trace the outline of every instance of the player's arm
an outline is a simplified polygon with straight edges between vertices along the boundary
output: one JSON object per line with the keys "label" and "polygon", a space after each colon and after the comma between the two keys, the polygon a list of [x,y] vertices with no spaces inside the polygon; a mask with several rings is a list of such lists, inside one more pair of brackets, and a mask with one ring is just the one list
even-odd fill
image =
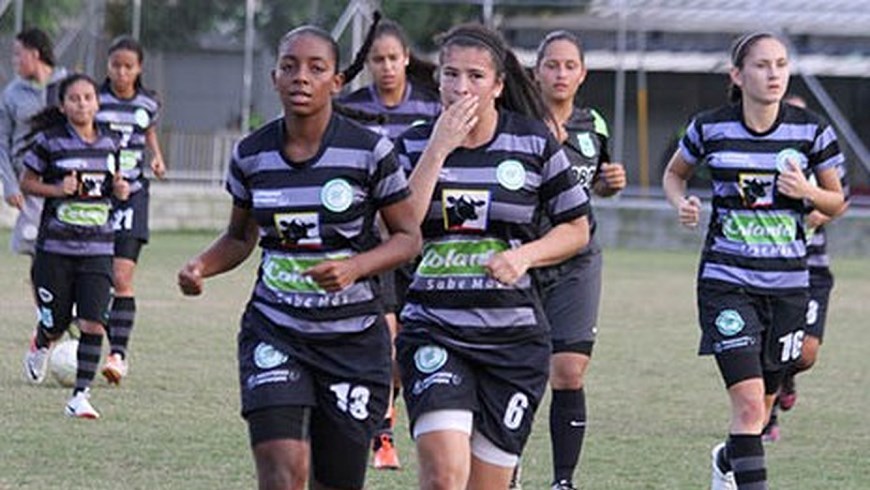
{"label": "player's arm", "polygon": [[57,184],[48,184],[44,182],[39,174],[29,168],[25,168],[22,174],[20,184],[20,189],[27,194],[42,197],[63,197],[74,194],[77,190],[78,184],[75,170],[66,176],[63,181]]}
{"label": "player's arm", "polygon": [[167,170],[157,133],[156,126],[152,125],[145,131],[146,145],[152,155],[151,168],[155,176],[159,179],[163,179]]}
{"label": "player's arm", "polygon": [[844,212],[844,196],[837,167],[830,167],[816,172],[815,176],[818,182],[818,186],[814,186],[807,180],[799,166],[793,162],[789,162],[792,167],[779,175],[777,182],[778,191],[794,199],[804,199],[810,202],[814,209],[833,218]]}
{"label": "player's arm", "polygon": [[258,236],[258,227],[250,209],[237,206],[233,206],[228,227],[217,239],[200,254],[186,263],[178,273],[178,283],[180,288],[185,295],[197,295],[202,293],[204,279],[233,269],[243,262],[251,253],[256,245]]}
{"label": "player's arm", "polygon": [[694,166],[687,162],[682,155],[681,150],[677,149],[668,164],[663,176],[663,188],[667,200],[678,212],[680,223],[688,227],[696,227],[700,221],[701,201],[697,196],[687,194],[687,184],[694,171]]}
{"label": "player's arm", "polygon": [[12,136],[14,123],[4,101],[0,103],[0,180],[2,180],[3,192],[4,198],[9,205],[20,209],[23,204],[23,198],[19,183],[12,166],[12,157],[11,153],[12,143]]}

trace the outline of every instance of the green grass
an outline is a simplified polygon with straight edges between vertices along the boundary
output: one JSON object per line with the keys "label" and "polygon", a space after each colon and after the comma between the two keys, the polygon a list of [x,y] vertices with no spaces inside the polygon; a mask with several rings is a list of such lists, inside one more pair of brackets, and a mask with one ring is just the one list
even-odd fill
{"label": "green grass", "polygon": [[[104,417],[96,422],[65,419],[61,410],[69,392],[51,382],[34,388],[23,381],[20,363],[34,319],[26,277],[27,261],[6,251],[8,232],[0,233],[0,312],[0,489],[240,489],[256,487],[244,423],[238,415],[239,408],[234,340],[240,312],[250,292],[255,264],[250,260],[239,270],[208,281],[205,295],[197,299],[182,298],[175,286],[175,271],[187,258],[211,240],[215,234],[157,234],[144,252],[137,278],[139,313],[132,343],[131,375],[119,389],[96,381],[91,399]],[[709,486],[709,449],[725,435],[728,401],[712,360],[695,356],[698,335],[694,304],[696,254],[608,250],[605,255],[605,278],[600,333],[587,381],[590,422],[579,481],[585,489],[700,489]],[[795,489],[870,489],[870,414],[868,299],[870,295],[870,261],[857,259],[835,260],[837,281],[827,336],[817,368],[798,380],[800,397],[796,410],[783,416],[783,440],[767,447],[771,487]],[[524,456],[524,482],[527,489],[546,489],[550,477],[545,405]],[[403,411],[396,436],[405,468],[398,472],[369,472],[368,489],[407,489],[416,487],[415,461]]]}

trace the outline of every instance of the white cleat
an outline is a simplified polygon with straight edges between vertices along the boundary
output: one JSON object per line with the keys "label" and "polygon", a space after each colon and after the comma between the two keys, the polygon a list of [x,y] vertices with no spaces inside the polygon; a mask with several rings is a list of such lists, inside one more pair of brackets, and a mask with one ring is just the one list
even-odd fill
{"label": "white cleat", "polygon": [[715,446],[711,452],[712,465],[711,484],[711,490],[737,490],[737,487],[733,471],[724,472],[719,468],[718,461],[719,453],[724,450],[725,446],[724,442]]}
{"label": "white cleat", "polygon": [[31,340],[29,348],[23,359],[24,372],[26,380],[33,384],[39,384],[43,382],[46,376],[50,351],[49,347],[37,348],[35,341],[35,335]]}
{"label": "white cleat", "polygon": [[101,416],[94,408],[89,401],[89,390],[86,389],[78,392],[70,398],[65,407],[64,414],[71,418],[97,419]]}

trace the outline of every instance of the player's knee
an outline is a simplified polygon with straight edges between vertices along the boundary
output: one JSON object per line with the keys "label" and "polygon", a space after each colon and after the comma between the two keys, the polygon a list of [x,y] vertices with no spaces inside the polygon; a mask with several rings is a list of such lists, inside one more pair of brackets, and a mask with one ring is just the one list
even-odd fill
{"label": "player's knee", "polygon": [[257,470],[259,488],[269,490],[304,490],[309,471],[307,459],[301,458],[290,458],[279,441],[267,441],[254,446],[254,453]]}
{"label": "player's knee", "polygon": [[552,355],[550,379],[550,383],[553,389],[566,390],[577,390],[582,388],[584,383],[584,375],[589,358],[580,354],[572,353],[561,353]]}

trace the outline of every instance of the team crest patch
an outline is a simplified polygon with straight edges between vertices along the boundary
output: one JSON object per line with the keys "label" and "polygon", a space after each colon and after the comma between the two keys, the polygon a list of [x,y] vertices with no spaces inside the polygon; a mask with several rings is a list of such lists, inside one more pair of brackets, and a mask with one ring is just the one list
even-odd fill
{"label": "team crest patch", "polygon": [[496,171],[496,176],[498,181],[501,186],[509,190],[514,191],[521,189],[525,183],[526,172],[521,162],[517,160],[505,160],[498,165]]}
{"label": "team crest patch", "polygon": [[414,361],[417,370],[425,374],[430,374],[436,371],[445,365],[447,361],[448,355],[445,349],[441,347],[429,345],[418,348],[414,355]]}
{"label": "team crest patch", "polygon": [[486,229],[490,199],[490,192],[485,190],[444,189],[442,193],[442,210],[444,219],[445,229],[450,230],[470,230],[481,231]]}
{"label": "team crest patch", "polygon": [[776,168],[781,173],[789,169],[790,170],[789,161],[796,163],[801,169],[806,168],[808,160],[804,154],[792,148],[787,148],[777,153],[776,158]]}
{"label": "team crest patch", "polygon": [[576,136],[578,146],[582,155],[588,158],[594,158],[597,154],[597,150],[591,134],[592,133],[586,132],[578,133]]}
{"label": "team crest patch", "polygon": [[774,186],[775,176],[771,174],[753,173],[742,173],[738,175],[739,191],[745,205],[751,208],[772,206],[774,202]]}
{"label": "team crest patch", "polygon": [[315,248],[320,246],[321,242],[318,225],[319,221],[318,214],[314,212],[306,213],[278,213],[274,215],[275,228],[283,244],[288,247],[304,247]]}
{"label": "team crest patch", "polygon": [[732,336],[743,330],[745,323],[739,312],[733,309],[727,309],[720,312],[715,321],[715,326],[720,333],[726,336]]}
{"label": "team crest patch", "polygon": [[37,291],[39,298],[43,303],[51,303],[54,298],[52,293],[48,290],[43,287],[38,287]]}
{"label": "team crest patch", "polygon": [[148,113],[145,109],[139,108],[134,112],[134,118],[135,122],[139,127],[143,129],[147,128],[150,124],[150,117]]}
{"label": "team crest patch", "polygon": [[320,198],[322,203],[325,208],[332,212],[338,213],[343,212],[350,208],[353,202],[353,190],[350,184],[346,180],[339,178],[328,181],[321,190]]}
{"label": "team crest patch", "polygon": [[286,362],[289,358],[289,356],[271,345],[263,342],[260,342],[254,350],[253,356],[256,366],[261,369],[272,369]]}

